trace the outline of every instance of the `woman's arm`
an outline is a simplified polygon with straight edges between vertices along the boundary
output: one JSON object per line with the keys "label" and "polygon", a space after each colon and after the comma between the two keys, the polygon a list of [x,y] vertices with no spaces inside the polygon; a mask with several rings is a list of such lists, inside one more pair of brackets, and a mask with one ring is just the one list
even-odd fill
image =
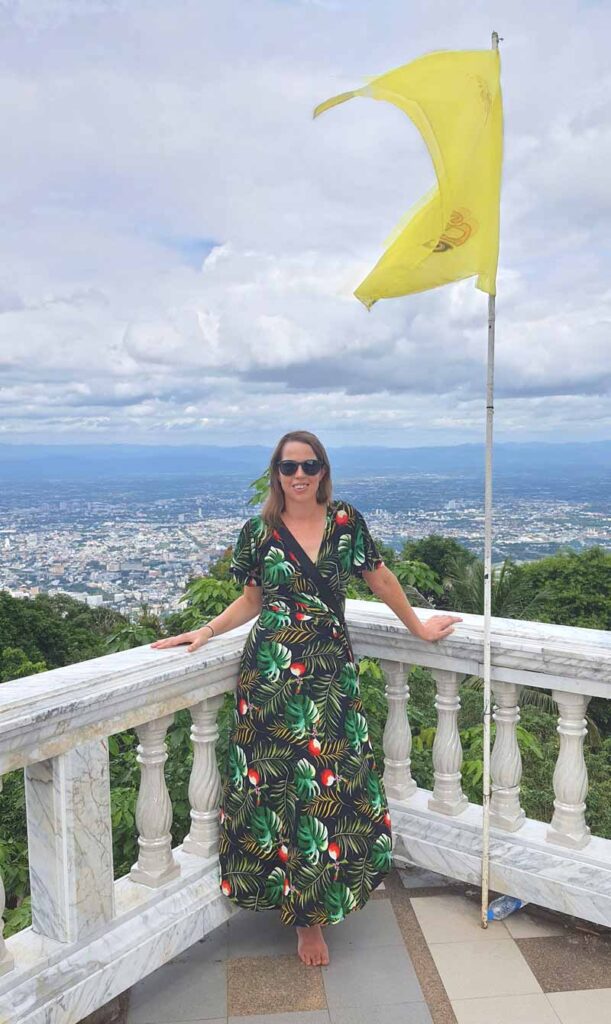
{"label": "woman's arm", "polygon": [[421,639],[433,642],[446,637],[454,631],[452,623],[462,621],[461,616],[454,616],[449,614],[434,616],[423,624],[413,610],[396,576],[387,566],[381,565],[377,569],[369,571],[363,571],[362,576],[373,593],[391,609],[405,626],[415,635]]}
{"label": "woman's arm", "polygon": [[188,643],[187,652],[194,652],[207,643],[212,636],[211,630],[206,627],[210,625],[216,637],[249,621],[260,613],[262,605],[261,587],[249,586],[244,588],[243,593],[235,600],[214,619],[201,628],[154,642],[151,647],[158,649],[162,649]]}

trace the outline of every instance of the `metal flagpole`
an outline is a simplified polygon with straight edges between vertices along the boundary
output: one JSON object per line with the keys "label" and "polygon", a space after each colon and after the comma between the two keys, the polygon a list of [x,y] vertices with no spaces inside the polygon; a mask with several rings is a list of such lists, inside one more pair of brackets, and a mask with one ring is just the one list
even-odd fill
{"label": "metal flagpole", "polygon": [[[483,797],[482,820],[482,860],[481,921],[483,929],[488,927],[487,917],[489,898],[490,794],[491,698],[490,648],[492,575],[492,460],[494,397],[495,310],[495,295],[488,295],[488,342],[487,365],[486,416],[485,494],[484,583],[484,629],[483,652],[484,703],[483,716]],[[498,49],[499,37],[497,31],[492,32],[492,49]]]}

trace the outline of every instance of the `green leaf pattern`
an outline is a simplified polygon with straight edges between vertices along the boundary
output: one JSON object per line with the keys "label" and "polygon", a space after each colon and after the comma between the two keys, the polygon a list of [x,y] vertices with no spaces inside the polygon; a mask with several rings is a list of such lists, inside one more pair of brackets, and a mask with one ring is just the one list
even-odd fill
{"label": "green leaf pattern", "polygon": [[357,696],[359,688],[357,670],[353,662],[347,662],[342,668],[339,679],[340,685],[343,691],[347,696],[352,697]]}
{"label": "green leaf pattern", "polygon": [[229,751],[229,769],[231,781],[237,788],[241,790],[243,782],[243,778],[247,773],[247,760],[243,749],[236,744],[231,744]]}
{"label": "green leaf pattern", "polygon": [[295,572],[294,566],[285,558],[283,550],[277,547],[271,547],[264,559],[264,580],[272,584],[276,584],[287,579]]}
{"label": "green leaf pattern", "polygon": [[347,736],[352,746],[355,750],[360,751],[364,744],[368,742],[368,725],[365,716],[351,707],[346,714],[345,728]]}
{"label": "green leaf pattern", "polygon": [[281,670],[288,668],[291,662],[291,652],[285,645],[272,641],[270,642],[262,642],[257,653],[257,665],[262,674],[270,681],[274,682],[278,680],[280,676]]}
{"label": "green leaf pattern", "polygon": [[313,763],[306,758],[302,758],[295,767],[295,781],[297,796],[302,800],[307,800],[320,794],[320,787],[316,779],[316,769]]}
{"label": "green leaf pattern", "polygon": [[281,822],[279,816],[271,809],[265,806],[259,806],[254,811],[250,821],[250,826],[256,841],[263,851],[269,851],[278,841],[281,829]]}
{"label": "green leaf pattern", "polygon": [[318,864],[320,852],[326,850],[329,844],[328,833],[326,825],[314,816],[303,815],[300,820],[297,835],[297,843],[298,847],[305,855],[311,863]]}
{"label": "green leaf pattern", "polygon": [[319,718],[319,712],[315,703],[307,696],[301,694],[292,697],[286,702],[285,720],[287,727],[292,733],[294,737],[299,739],[304,737],[307,733],[315,725]]}
{"label": "green leaf pattern", "polygon": [[333,924],[343,920],[347,913],[354,909],[356,905],[356,900],[350,888],[346,885],[340,882],[334,882],[330,884],[325,893],[324,903],[329,916],[329,923]]}
{"label": "green leaf pattern", "polygon": [[[244,645],[224,771],[220,819],[219,856],[222,893],[240,907],[256,910],[278,908],[281,921],[287,925],[334,924],[364,904],[391,866],[392,842],[383,783],[374,767],[367,722],[359,691],[358,668],[337,616],[320,597],[304,566],[289,555],[279,533],[257,515],[242,526],[233,554],[231,571],[238,582],[261,587],[262,609]],[[375,568],[381,559],[361,514],[346,502],[330,503],[317,566],[342,603],[350,577]]]}

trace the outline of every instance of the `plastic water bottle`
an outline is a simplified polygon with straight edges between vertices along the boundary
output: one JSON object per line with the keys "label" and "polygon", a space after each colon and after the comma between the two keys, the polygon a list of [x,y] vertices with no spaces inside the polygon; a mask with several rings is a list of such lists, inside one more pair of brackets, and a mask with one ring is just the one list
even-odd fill
{"label": "plastic water bottle", "polygon": [[489,905],[487,915],[487,920],[503,920],[511,914],[527,905],[526,901],[523,901],[517,898],[505,895],[493,900]]}

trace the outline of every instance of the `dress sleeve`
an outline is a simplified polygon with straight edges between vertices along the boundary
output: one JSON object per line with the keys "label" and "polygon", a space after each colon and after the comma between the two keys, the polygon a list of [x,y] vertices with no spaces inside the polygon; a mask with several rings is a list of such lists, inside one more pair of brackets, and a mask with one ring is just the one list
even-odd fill
{"label": "dress sleeve", "polygon": [[246,586],[261,586],[261,575],[256,540],[253,534],[251,521],[249,519],[241,529],[233,553],[230,571],[236,581]]}
{"label": "dress sleeve", "polygon": [[355,509],[355,516],[353,550],[353,560],[352,573],[360,577],[363,571],[372,571],[385,564],[372,538],[365,520],[361,513]]}

